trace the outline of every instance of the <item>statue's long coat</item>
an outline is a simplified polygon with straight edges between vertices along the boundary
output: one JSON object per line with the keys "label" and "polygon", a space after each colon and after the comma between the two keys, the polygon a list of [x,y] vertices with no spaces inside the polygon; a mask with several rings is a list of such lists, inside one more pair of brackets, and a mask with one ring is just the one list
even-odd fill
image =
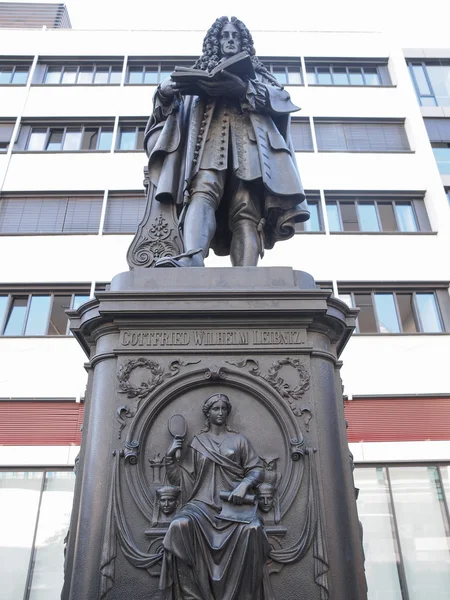
{"label": "statue's long coat", "polygon": [[[259,75],[257,80],[248,82],[247,98],[244,102],[193,96],[178,98],[167,104],[157,90],[155,95],[153,112],[147,125],[144,142],[149,160],[149,178],[156,201],[176,203],[181,209],[188,198],[189,186],[199,169],[226,170],[232,167],[237,178],[246,181],[262,181],[261,191],[264,197],[262,230],[265,248],[271,248],[277,240],[290,238],[294,233],[295,223],[307,220],[309,215],[290,137],[290,113],[298,110],[285,90]],[[212,244],[217,255],[229,254],[230,236],[226,211],[226,197],[218,209],[218,230]]]}

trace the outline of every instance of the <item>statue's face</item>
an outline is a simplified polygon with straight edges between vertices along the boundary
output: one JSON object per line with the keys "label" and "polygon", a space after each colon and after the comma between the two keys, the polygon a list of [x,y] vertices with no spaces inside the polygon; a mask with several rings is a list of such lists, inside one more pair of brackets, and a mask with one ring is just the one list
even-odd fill
{"label": "statue's face", "polygon": [[177,503],[177,499],[174,495],[162,494],[159,501],[161,511],[164,515],[168,515],[172,514],[175,510]]}
{"label": "statue's face", "polygon": [[274,496],[272,492],[263,492],[258,494],[258,503],[260,510],[266,513],[270,512],[272,509],[274,505]]}
{"label": "statue's face", "polygon": [[242,45],[241,38],[240,34],[237,28],[233,24],[229,23],[222,28],[220,35],[220,43],[221,53],[223,57],[229,57],[233,55],[238,54],[241,50]]}
{"label": "statue's face", "polygon": [[228,414],[228,409],[226,404],[223,400],[219,400],[213,404],[209,411],[209,415],[210,423],[216,425],[224,425],[226,421]]}

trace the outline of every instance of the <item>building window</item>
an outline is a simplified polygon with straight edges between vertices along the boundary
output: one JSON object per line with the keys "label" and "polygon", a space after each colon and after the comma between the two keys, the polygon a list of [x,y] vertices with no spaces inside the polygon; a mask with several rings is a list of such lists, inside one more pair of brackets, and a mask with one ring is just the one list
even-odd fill
{"label": "building window", "polygon": [[3,572],[8,574],[2,581],[2,597],[12,600],[33,599],[43,596],[48,600],[58,600],[63,583],[64,563],[64,538],[68,531],[73,499],[75,476],[71,471],[26,471],[0,471],[0,562]]}
{"label": "building window", "polygon": [[141,193],[134,194],[114,194],[109,196],[107,201],[103,233],[124,233],[131,234],[135,233],[139,224],[144,216],[146,201],[145,196]]}
{"label": "building window", "polygon": [[358,291],[350,291],[344,288],[339,288],[339,297],[350,306],[361,309],[357,318],[357,333],[441,333],[445,331],[437,296],[436,290],[424,289],[419,290],[407,289],[399,291],[387,289],[362,289]]}
{"label": "building window", "polygon": [[397,232],[401,233],[422,232],[431,230],[423,200],[419,199],[409,199],[401,198],[395,199],[387,197],[383,198],[348,197],[336,199],[330,194],[326,194],[326,208],[330,232]]}
{"label": "building window", "polygon": [[50,126],[32,125],[22,124],[17,144],[16,143],[15,150],[21,150],[37,152],[46,152],[50,151],[57,152],[100,151],[109,151],[111,147],[113,132],[113,125],[106,124],[101,126],[86,124],[73,125],[57,124]]}
{"label": "building window", "polygon": [[354,472],[355,486],[360,490],[358,498],[358,512],[364,532],[365,572],[371,598],[386,598],[395,599],[444,598],[450,576],[449,552],[450,532],[448,509],[449,495],[449,465],[413,465],[357,467]]}
{"label": "building window", "polygon": [[450,143],[438,143],[434,142],[436,143],[432,143],[432,147],[433,151],[439,171],[441,175],[450,175]]}
{"label": "building window", "polygon": [[318,147],[318,151],[365,152],[409,152],[410,148],[403,121],[386,121],[380,120],[360,121],[342,120],[314,119],[314,123]]}
{"label": "building window", "polygon": [[121,81],[123,66],[120,64],[93,63],[89,64],[39,64],[34,81],[37,83],[43,83],[49,85],[119,85]]}
{"label": "building window", "polygon": [[308,85],[360,86],[382,86],[391,84],[387,64],[373,64],[369,63],[365,64],[348,62],[338,62],[312,61],[306,60],[306,68]]}
{"label": "building window", "polygon": [[8,65],[0,64],[0,85],[24,85],[27,83],[29,72],[29,65]]}
{"label": "building window", "polygon": [[427,131],[439,170],[442,175],[450,175],[450,118],[425,118],[424,120]]}
{"label": "building window", "polygon": [[274,75],[279,83],[283,85],[303,85],[303,80],[300,60],[296,59],[286,59],[266,58],[262,57],[261,60],[266,68]]}
{"label": "building window", "polygon": [[408,62],[410,73],[419,101],[422,106],[441,106],[445,107],[450,106],[450,61],[439,60],[425,61],[413,61]]}
{"label": "building window", "polygon": [[170,77],[176,66],[192,67],[197,59],[196,57],[191,59],[186,58],[180,59],[175,59],[168,61],[136,61],[133,59],[129,59],[126,80],[126,84],[141,85],[157,85]]}
{"label": "building window", "polygon": [[314,151],[313,145],[311,129],[309,119],[294,118],[291,122],[291,137],[293,146],[295,152],[309,151]]}
{"label": "building window", "polygon": [[14,128],[14,123],[8,122],[0,122],[0,153],[7,152],[10,143]]}
{"label": "building window", "polygon": [[61,233],[98,233],[103,197],[99,196],[3,196],[0,200],[0,234],[38,234]]}
{"label": "building window", "polygon": [[122,151],[136,151],[134,150],[144,151],[143,145],[144,141],[145,123],[138,123],[121,121],[119,124],[119,130],[117,140],[116,149]]}
{"label": "building window", "polygon": [[0,291],[0,335],[7,336],[55,336],[68,335],[68,318],[64,311],[71,309],[75,309],[90,299],[88,292],[35,293],[31,294],[17,292],[19,293],[6,294]]}
{"label": "building window", "polygon": [[296,224],[296,232],[311,232],[316,233],[325,231],[323,222],[320,199],[320,196],[318,192],[311,192],[305,191],[306,196],[310,213],[310,219],[305,222]]}

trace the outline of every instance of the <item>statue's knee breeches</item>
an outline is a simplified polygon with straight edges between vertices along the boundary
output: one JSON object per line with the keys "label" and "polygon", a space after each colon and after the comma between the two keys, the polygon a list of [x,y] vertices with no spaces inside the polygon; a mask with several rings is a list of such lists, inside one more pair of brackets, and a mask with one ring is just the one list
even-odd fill
{"label": "statue's knee breeches", "polygon": [[196,202],[200,200],[207,203],[216,211],[222,198],[225,185],[226,171],[217,171],[210,169],[201,169],[194,178],[191,185],[190,190],[191,203]]}
{"label": "statue's knee breeches", "polygon": [[231,231],[235,231],[242,223],[252,224],[256,227],[259,223],[262,215],[261,206],[261,199],[257,187],[244,181],[239,181],[237,188],[230,201],[229,208],[229,226]]}

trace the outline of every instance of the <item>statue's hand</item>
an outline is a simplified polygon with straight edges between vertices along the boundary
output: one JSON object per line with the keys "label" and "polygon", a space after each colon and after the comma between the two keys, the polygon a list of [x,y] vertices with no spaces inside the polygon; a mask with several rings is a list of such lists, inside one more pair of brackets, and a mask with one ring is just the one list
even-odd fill
{"label": "statue's hand", "polygon": [[238,98],[244,98],[247,90],[247,85],[241,78],[233,74],[223,71],[221,74],[220,78],[209,81],[199,81],[198,86],[210,96],[216,97],[223,96]]}
{"label": "statue's hand", "polygon": [[175,82],[171,79],[170,78],[165,80],[161,83],[159,87],[159,91],[161,95],[168,99],[173,97],[177,91],[177,87]]}
{"label": "statue's hand", "polygon": [[228,502],[239,505],[241,505],[247,493],[248,489],[248,484],[244,482],[241,482],[230,495],[228,499]]}
{"label": "statue's hand", "polygon": [[180,454],[182,448],[184,439],[180,436],[175,436],[171,445],[169,449],[166,454],[167,457],[172,458],[177,454],[178,450]]}

